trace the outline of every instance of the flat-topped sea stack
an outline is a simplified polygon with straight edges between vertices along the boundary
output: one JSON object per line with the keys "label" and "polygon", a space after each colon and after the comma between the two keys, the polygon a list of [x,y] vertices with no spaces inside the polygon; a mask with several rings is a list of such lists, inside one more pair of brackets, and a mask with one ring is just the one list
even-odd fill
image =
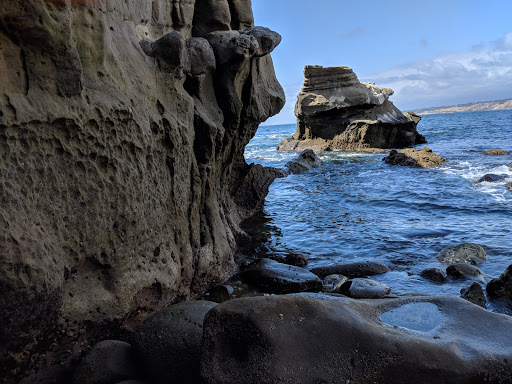
{"label": "flat-topped sea stack", "polygon": [[394,93],[391,89],[377,86],[371,83],[361,83],[351,68],[345,66],[335,67],[315,66],[305,66],[305,79],[303,87],[299,94],[295,109],[297,120],[297,130],[293,137],[283,140],[276,149],[284,151],[302,151],[309,148],[318,151],[340,150],[347,151],[378,151],[383,149],[407,147],[427,142],[417,131],[416,127],[421,118],[413,113],[403,113],[390,102],[389,97]]}

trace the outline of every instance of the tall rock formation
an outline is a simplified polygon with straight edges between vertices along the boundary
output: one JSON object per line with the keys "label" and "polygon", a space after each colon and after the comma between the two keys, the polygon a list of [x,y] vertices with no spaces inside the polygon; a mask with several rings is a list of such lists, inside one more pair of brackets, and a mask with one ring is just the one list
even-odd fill
{"label": "tall rock formation", "polygon": [[284,93],[275,76],[270,53],[280,40],[280,35],[265,28],[253,26],[251,0],[26,0],[3,2],[0,11],[0,283],[0,377],[6,382],[33,381],[48,382],[54,379],[56,366],[65,365],[105,331],[117,329],[140,314],[180,300],[197,297],[208,287],[228,277],[236,268],[233,259],[238,223],[261,207],[269,185],[279,173],[256,165],[247,165],[242,153],[261,122],[280,111],[284,103]]}
{"label": "tall rock formation", "polygon": [[388,100],[393,93],[392,89],[380,87],[370,83],[360,83],[352,69],[348,67],[336,67],[306,66],[304,70],[305,80],[294,110],[297,117],[297,131],[292,137],[281,142],[278,146],[278,150],[289,151],[302,151],[307,148],[317,151],[342,150],[348,151],[357,150],[368,150],[405,147],[427,142],[425,138],[417,132],[416,127],[421,118],[413,114],[404,114]]}

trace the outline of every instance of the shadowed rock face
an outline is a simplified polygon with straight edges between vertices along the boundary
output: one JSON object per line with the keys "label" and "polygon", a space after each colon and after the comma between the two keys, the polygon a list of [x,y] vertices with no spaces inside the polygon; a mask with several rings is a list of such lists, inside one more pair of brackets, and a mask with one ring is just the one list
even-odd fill
{"label": "shadowed rock face", "polygon": [[[0,375],[18,383],[22,376],[55,378],[56,363],[66,362],[100,337],[137,315],[176,301],[193,298],[229,276],[234,270],[233,252],[239,222],[260,208],[270,183],[280,173],[244,163],[243,151],[260,123],[281,110],[285,94],[276,79],[268,51],[261,51],[257,41],[277,41],[274,32],[258,29],[257,37],[228,29],[253,26],[249,1],[164,0],[122,1],[56,1],[28,0],[3,2],[0,12],[0,237],[0,355]],[[213,43],[201,37],[217,29],[236,39]]]}
{"label": "shadowed rock face", "polygon": [[281,142],[278,146],[278,150],[291,151],[301,151],[308,148],[317,151],[340,150],[362,150],[372,148],[388,148],[405,147],[426,142],[424,137],[417,132],[416,127],[420,116],[402,113],[388,100],[393,91],[370,83],[360,83],[355,73],[348,67],[336,67],[306,66],[304,70],[305,79],[303,87],[298,96],[295,111],[297,118],[297,131],[292,137]]}

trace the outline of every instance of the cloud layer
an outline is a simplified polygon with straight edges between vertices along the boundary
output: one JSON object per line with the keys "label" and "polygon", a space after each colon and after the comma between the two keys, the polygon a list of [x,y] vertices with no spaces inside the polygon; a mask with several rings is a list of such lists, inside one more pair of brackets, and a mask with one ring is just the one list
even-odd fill
{"label": "cloud layer", "polygon": [[367,77],[362,77],[362,81],[374,81],[379,85],[392,88],[396,93],[391,98],[399,108],[406,109],[466,103],[471,102],[496,100],[506,98],[512,98],[512,31],[500,39],[492,42],[475,46],[466,52],[443,55],[431,60],[409,64],[383,71]]}

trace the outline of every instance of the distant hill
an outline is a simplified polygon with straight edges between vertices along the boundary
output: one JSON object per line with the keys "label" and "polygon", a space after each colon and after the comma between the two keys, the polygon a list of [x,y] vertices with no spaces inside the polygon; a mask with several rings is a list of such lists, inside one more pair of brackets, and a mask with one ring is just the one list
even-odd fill
{"label": "distant hill", "polygon": [[482,102],[463,104],[452,106],[447,106],[427,108],[414,110],[415,113],[419,115],[439,114],[460,112],[481,111],[501,110],[512,109],[512,99],[505,99],[503,100],[492,101],[486,102]]}

